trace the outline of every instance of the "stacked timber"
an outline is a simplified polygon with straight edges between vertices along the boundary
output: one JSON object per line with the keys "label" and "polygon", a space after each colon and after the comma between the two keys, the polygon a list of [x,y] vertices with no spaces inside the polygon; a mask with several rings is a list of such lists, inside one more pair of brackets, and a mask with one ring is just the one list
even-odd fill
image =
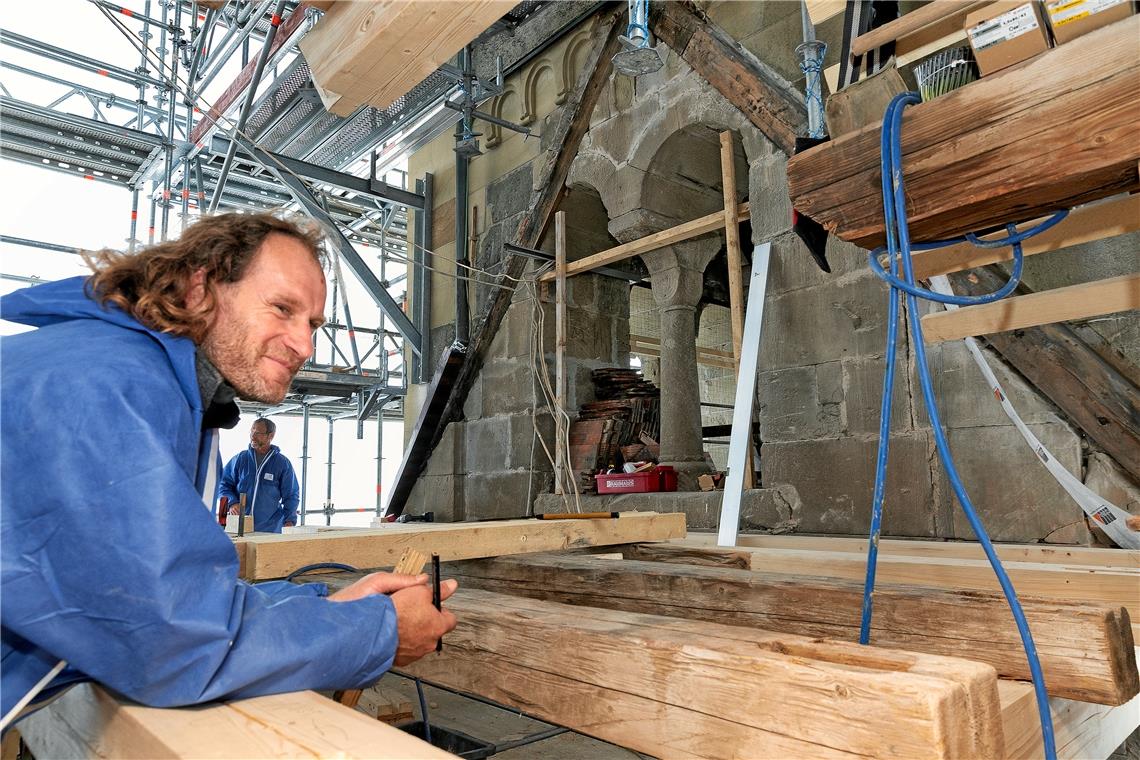
{"label": "stacked timber", "polygon": [[[1137,174],[1140,145],[1134,127],[1140,120],[1140,67],[1136,67],[1136,40],[1140,38],[1140,16],[1132,16],[1052,49],[1019,66],[986,77],[939,98],[907,109],[902,124],[902,152],[910,235],[916,241],[947,237],[1034,217],[1140,187]],[[788,164],[788,184],[793,206],[845,240],[869,249],[884,241],[880,172],[880,125],[873,125],[792,157]]]}
{"label": "stacked timber", "polygon": [[570,465],[582,491],[588,493],[596,491],[595,474],[630,461],[629,456],[639,456],[646,447],[644,437],[654,441],[659,437],[660,421],[660,390],[643,376],[640,370],[621,368],[600,368],[591,372],[596,400],[582,405],[570,430]]}

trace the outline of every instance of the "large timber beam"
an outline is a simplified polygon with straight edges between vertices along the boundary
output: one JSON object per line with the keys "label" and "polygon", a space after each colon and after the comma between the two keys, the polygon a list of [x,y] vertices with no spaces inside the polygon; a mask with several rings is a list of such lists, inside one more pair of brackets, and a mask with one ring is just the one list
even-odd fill
{"label": "large timber beam", "polygon": [[576,607],[461,588],[446,604],[462,622],[446,636],[442,654],[425,658],[406,670],[435,683],[481,694],[582,732],[658,757],[740,758],[1000,757],[1004,751],[996,677],[992,668],[975,662],[773,633],[743,627],[701,623],[624,611]]}
{"label": "large timber beam", "polygon": [[787,82],[744,49],[691,2],[651,3],[650,23],[653,33],[675,51],[703,78],[741,112],[776,145],[786,154],[792,155],[796,136],[806,134],[806,108]]}
{"label": "large timber beam", "polygon": [[[1057,323],[985,335],[985,340],[1040,392],[1054,403],[1095,442],[1135,479],[1140,482],[1140,387],[1137,380],[1140,371],[1133,367],[1131,375],[1119,371],[1120,358],[1112,365],[1066,325]],[[957,291],[975,294],[991,292],[1004,284],[1005,277],[989,267],[972,270],[971,276],[953,275],[952,281]],[[1030,293],[1023,285],[1017,293]]]}
{"label": "large timber beam", "polygon": [[[862,582],[716,568],[566,556],[538,555],[459,563],[452,568],[462,585],[581,605],[590,605],[854,641],[858,633],[863,594]],[[972,658],[993,665],[1001,676],[1028,680],[1029,672],[1021,642],[1003,595],[984,592],[954,592],[922,587],[879,584],[875,590],[876,609],[871,636],[872,644],[954,656],[967,651]],[[1024,596],[1022,601],[1040,656],[1050,694],[1113,705],[1129,700],[1140,690],[1130,619],[1125,609]]]}

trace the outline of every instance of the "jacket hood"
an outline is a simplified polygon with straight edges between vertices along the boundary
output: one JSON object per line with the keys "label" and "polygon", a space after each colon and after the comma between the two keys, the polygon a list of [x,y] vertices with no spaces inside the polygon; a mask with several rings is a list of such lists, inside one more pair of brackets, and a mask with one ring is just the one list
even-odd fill
{"label": "jacket hood", "polygon": [[15,291],[0,298],[0,319],[39,328],[76,320],[88,319],[101,321],[146,334],[159,343],[167,354],[180,385],[192,408],[201,412],[202,404],[198,387],[195,361],[196,347],[190,339],[154,331],[146,327],[114,304],[101,305],[88,295],[86,287],[87,277],[77,276]]}

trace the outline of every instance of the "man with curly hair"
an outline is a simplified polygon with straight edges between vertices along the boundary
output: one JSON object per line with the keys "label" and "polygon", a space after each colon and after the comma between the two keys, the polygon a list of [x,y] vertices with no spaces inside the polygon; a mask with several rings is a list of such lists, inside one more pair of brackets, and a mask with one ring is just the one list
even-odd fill
{"label": "man with curly hair", "polygon": [[[269,214],[229,214],[202,218],[176,239],[130,255],[104,251],[92,257],[93,274],[20,290],[0,299],[0,318],[38,328],[0,341],[0,540],[2,660],[0,664],[0,728],[37,707],[72,684],[92,680],[148,706],[173,706],[295,690],[359,688],[372,682],[394,664],[407,664],[433,650],[438,638],[456,625],[454,615],[434,608],[425,577],[376,573],[329,597],[323,584],[247,583],[239,579],[236,552],[210,509],[218,472],[218,428],[237,424],[235,396],[272,404],[284,399],[294,375],[312,352],[312,332],[322,324],[326,292],[322,254],[316,232]],[[449,597],[456,583],[447,580],[441,594]]]}

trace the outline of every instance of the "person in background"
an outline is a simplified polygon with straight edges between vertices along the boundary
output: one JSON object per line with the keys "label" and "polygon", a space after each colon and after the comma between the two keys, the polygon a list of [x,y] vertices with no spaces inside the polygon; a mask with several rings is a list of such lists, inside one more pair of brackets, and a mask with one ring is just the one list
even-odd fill
{"label": "person in background", "polygon": [[219,483],[217,497],[227,497],[230,514],[238,515],[241,493],[246,495],[246,513],[254,516],[254,531],[281,533],[283,526],[295,526],[299,495],[298,483],[291,463],[272,442],[276,432],[276,423],[266,418],[258,418],[251,426],[249,447],[232,458],[226,465]]}

